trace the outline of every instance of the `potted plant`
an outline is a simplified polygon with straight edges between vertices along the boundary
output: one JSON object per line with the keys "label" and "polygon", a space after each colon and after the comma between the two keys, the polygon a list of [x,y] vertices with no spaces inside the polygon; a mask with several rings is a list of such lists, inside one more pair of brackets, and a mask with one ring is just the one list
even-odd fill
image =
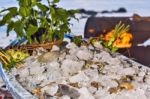
{"label": "potted plant", "polygon": [[17,0],[19,5],[18,7],[12,7],[2,10],[1,13],[6,13],[0,22],[0,26],[7,25],[7,36],[9,36],[10,31],[15,31],[16,35],[17,33],[17,38],[21,39],[23,38],[27,39],[28,45],[24,46],[23,48],[31,49],[39,47],[50,48],[50,45],[54,43],[56,41],[62,41],[64,37],[64,33],[70,33],[71,31],[69,26],[70,24],[69,22],[71,18],[75,18],[76,20],[75,13],[79,12],[76,10],[67,10],[63,8],[57,7],[57,5],[56,5],[59,1],[60,0],[55,0],[49,1],[51,0],[46,0],[48,4],[44,4],[43,5],[42,0]]}
{"label": "potted plant", "polygon": [[[24,53],[24,51],[31,52],[35,49],[39,47],[42,47],[46,49],[51,49],[52,45],[61,43],[64,37],[64,33],[69,33],[71,32],[70,27],[70,23],[71,18],[77,19],[74,15],[79,11],[77,10],[67,10],[63,8],[58,7],[57,4],[60,0],[46,0],[47,2],[46,4],[42,3],[42,0],[17,0],[18,2],[18,7],[10,7],[6,9],[3,9],[0,13],[4,13],[5,14],[0,21],[0,26],[6,25],[7,27],[7,37],[11,31],[15,31],[16,35],[17,35],[17,39],[22,40],[20,39],[24,39],[28,42],[24,45],[12,46],[7,47],[7,49],[13,49],[4,51],[0,50],[0,59],[2,62],[5,69],[11,69],[8,67],[12,67],[16,62],[23,60],[26,57],[28,53]],[[22,50],[18,51],[18,48]],[[15,57],[18,56],[20,57]]]}

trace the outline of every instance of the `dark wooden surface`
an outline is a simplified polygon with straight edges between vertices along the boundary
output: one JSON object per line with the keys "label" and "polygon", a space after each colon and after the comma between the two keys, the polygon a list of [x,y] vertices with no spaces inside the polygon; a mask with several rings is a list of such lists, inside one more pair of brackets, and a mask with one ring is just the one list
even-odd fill
{"label": "dark wooden surface", "polygon": [[130,58],[133,58],[134,60],[147,66],[150,67],[150,46],[146,47],[141,47],[137,46],[137,44],[142,43],[148,39],[149,37],[150,39],[150,17],[133,18],[125,17],[92,17],[88,19],[85,27],[85,31],[84,36],[85,38],[94,37],[99,35],[103,33],[105,33],[113,29],[118,22],[121,21],[127,25],[130,25],[130,32],[133,34],[133,38],[132,43],[133,41],[133,46],[129,49],[123,49],[119,50],[119,52]]}

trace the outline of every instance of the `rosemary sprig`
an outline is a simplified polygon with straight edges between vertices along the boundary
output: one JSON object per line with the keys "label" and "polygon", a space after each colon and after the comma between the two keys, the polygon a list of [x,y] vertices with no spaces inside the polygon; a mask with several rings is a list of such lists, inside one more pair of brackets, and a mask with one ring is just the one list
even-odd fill
{"label": "rosemary sprig", "polygon": [[114,33],[114,36],[118,37],[120,33],[125,32],[127,32],[128,31],[130,26],[128,24],[126,27],[124,23],[123,25],[121,21],[116,25]]}

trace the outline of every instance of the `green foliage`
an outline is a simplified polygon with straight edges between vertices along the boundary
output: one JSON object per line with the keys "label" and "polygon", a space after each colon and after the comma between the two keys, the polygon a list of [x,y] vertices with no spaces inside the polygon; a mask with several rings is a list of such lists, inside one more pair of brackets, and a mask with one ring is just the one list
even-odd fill
{"label": "green foliage", "polygon": [[79,11],[75,10],[67,10],[63,8],[57,7],[56,5],[59,1],[60,0],[55,0],[51,1],[47,0],[47,4],[43,4],[41,1],[43,0],[17,0],[18,2],[19,7],[12,7],[2,10],[0,13],[6,12],[6,13],[0,21],[0,26],[7,25],[7,36],[9,36],[10,31],[15,31],[16,33],[18,38],[21,38],[26,37],[29,43],[34,43],[38,40],[36,38],[32,39],[31,36],[37,33],[41,28],[46,30],[44,31],[46,32],[40,33],[42,34],[40,40],[40,42],[50,41],[54,40],[55,36],[58,39],[62,40],[64,36],[64,33],[70,33],[71,31],[69,25],[70,27],[70,23],[69,22],[71,18],[75,18],[75,14]]}
{"label": "green foliage", "polygon": [[72,38],[72,43],[73,41],[76,45],[80,46],[82,42],[82,36],[76,36]]}

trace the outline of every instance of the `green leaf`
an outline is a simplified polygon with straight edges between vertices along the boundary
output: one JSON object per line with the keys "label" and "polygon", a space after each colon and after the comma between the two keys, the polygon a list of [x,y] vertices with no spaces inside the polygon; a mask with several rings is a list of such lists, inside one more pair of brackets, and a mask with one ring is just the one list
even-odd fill
{"label": "green leaf", "polygon": [[50,7],[50,14],[53,15],[55,14],[55,9],[52,7]]}
{"label": "green leaf", "polygon": [[64,24],[60,26],[60,29],[61,33],[70,33],[71,31],[68,25],[69,24]]}
{"label": "green leaf", "polygon": [[111,46],[114,41],[115,41],[115,37],[113,37],[109,40],[108,45],[109,46]]}
{"label": "green leaf", "polygon": [[119,49],[116,47],[112,47],[111,50],[113,52],[115,52]]}
{"label": "green leaf", "polygon": [[59,8],[55,11],[57,11],[57,17],[59,20],[60,21],[67,22],[68,20],[68,13],[65,9],[61,8]]}
{"label": "green leaf", "polygon": [[38,29],[39,28],[30,24],[27,30],[27,35],[30,36],[34,34]]}
{"label": "green leaf", "polygon": [[49,10],[49,9],[46,5],[39,3],[37,3],[37,7],[42,11],[45,12]]}
{"label": "green leaf", "polygon": [[7,29],[7,36],[9,36],[9,32],[13,30],[14,26],[13,28],[14,22],[12,21],[8,24]]}
{"label": "green leaf", "polygon": [[11,7],[6,10],[9,10],[13,15],[17,13],[17,7]]}
{"label": "green leaf", "polygon": [[52,41],[54,33],[53,33],[51,29],[48,29],[48,40],[51,41]]}
{"label": "green leaf", "polygon": [[35,33],[38,29],[39,28],[30,24],[27,30],[26,36],[30,44],[31,43],[32,43],[31,35]]}
{"label": "green leaf", "polygon": [[9,22],[10,20],[13,16],[10,12],[4,16],[3,17],[3,18],[0,22],[0,26],[2,26]]}
{"label": "green leaf", "polygon": [[15,15],[17,14],[17,8],[15,7],[11,7],[7,9],[4,10],[7,11],[8,9],[9,12],[4,16],[3,17],[3,18],[0,22],[0,26],[7,24],[14,16]]}
{"label": "green leaf", "polygon": [[0,12],[1,13],[7,11],[11,12],[12,13],[16,13],[17,11],[17,7],[9,7],[11,8],[4,9],[1,11]]}
{"label": "green leaf", "polygon": [[55,33],[53,35],[53,40],[57,39],[56,40],[58,39],[61,40],[65,39],[64,38],[64,31],[63,33],[59,31],[55,31]]}
{"label": "green leaf", "polygon": [[71,9],[72,10],[68,10],[68,11],[70,15],[75,15],[73,14],[79,13],[79,10],[75,10]]}
{"label": "green leaf", "polygon": [[56,12],[54,8],[52,7],[50,7],[50,12],[51,18],[53,21],[56,20]]}
{"label": "green leaf", "polygon": [[82,42],[82,36],[76,36],[72,38],[72,40],[76,45],[80,46]]}
{"label": "green leaf", "polygon": [[31,3],[31,1],[29,0],[18,0],[19,2],[19,7],[26,7],[30,5]]}
{"label": "green leaf", "polygon": [[57,3],[61,0],[53,0],[53,3]]}
{"label": "green leaf", "polygon": [[31,0],[32,6],[35,6],[37,1],[35,0]]}
{"label": "green leaf", "polygon": [[27,17],[30,13],[30,9],[26,7],[20,7],[19,12],[19,14],[23,17]]}
{"label": "green leaf", "polygon": [[24,24],[19,20],[15,22],[14,23],[14,30],[16,33],[18,38],[19,37],[23,37],[24,35],[24,30],[23,32],[24,28]]}
{"label": "green leaf", "polygon": [[46,27],[44,26],[48,24],[48,23],[46,18],[42,16],[40,19],[40,27]]}

